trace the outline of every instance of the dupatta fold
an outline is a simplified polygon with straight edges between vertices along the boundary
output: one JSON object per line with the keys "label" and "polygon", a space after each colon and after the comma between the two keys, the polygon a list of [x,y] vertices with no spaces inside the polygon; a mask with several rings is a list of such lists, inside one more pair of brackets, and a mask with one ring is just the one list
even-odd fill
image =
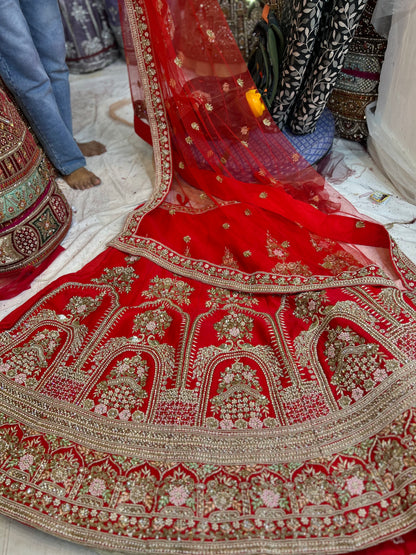
{"label": "dupatta fold", "polygon": [[[57,279],[0,324],[0,513],[69,540],[118,552],[198,555],[340,553],[366,548],[365,554],[404,555],[414,550],[416,533],[398,537],[415,527],[416,485],[416,311],[414,293],[383,286],[395,279],[393,263],[388,267],[389,242],[385,229],[356,214],[301,158],[269,121],[269,114],[248,111],[251,83],[216,3],[126,1],[131,33],[129,56],[136,111],[136,129],[155,145],[155,190],[150,200],[132,214],[115,243],[75,273]],[[395,265],[416,290],[416,268],[391,247]],[[370,262],[379,253],[379,263]]]}
{"label": "dupatta fold", "polygon": [[154,191],[150,199],[130,215],[122,232],[111,244],[131,254],[144,256],[175,273],[227,288],[253,292],[281,292],[366,283],[390,285],[405,281],[392,257],[393,245],[384,227],[362,216],[307,163],[281,132],[262,103],[238,47],[217,1],[167,0],[148,2],[141,0],[126,0],[121,6],[121,11],[137,133],[145,140],[153,143],[155,163]]}

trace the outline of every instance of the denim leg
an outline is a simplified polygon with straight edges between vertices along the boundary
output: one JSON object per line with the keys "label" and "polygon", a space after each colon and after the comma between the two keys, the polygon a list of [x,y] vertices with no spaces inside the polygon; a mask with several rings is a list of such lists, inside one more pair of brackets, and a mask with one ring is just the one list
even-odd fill
{"label": "denim leg", "polygon": [[32,38],[43,66],[51,82],[53,92],[62,117],[71,133],[72,133],[72,118],[70,100],[69,73],[67,65],[65,61],[66,55],[64,31],[59,6],[57,0],[20,0],[21,9],[29,27]]}
{"label": "denim leg", "polygon": [[[69,119],[70,109],[62,116],[51,82],[32,37],[30,28],[21,7],[19,0],[2,0],[0,12],[0,74],[6,85],[14,95],[25,113],[36,135],[55,167],[62,173],[66,175],[85,165],[85,160],[74,139],[70,129],[64,119]],[[37,11],[47,13],[45,22],[48,26],[43,28],[46,46],[53,39],[57,29],[48,18],[53,14],[53,10],[49,10],[50,5],[57,4],[57,0],[32,0],[34,15]],[[58,63],[49,60],[46,64],[51,72],[60,75],[58,82],[63,80],[64,72],[58,68]],[[58,91],[63,87],[58,83],[57,88],[60,101],[69,103],[69,91],[63,93]],[[38,42],[41,35],[41,28],[38,24],[36,33]],[[48,58],[53,58],[54,47],[51,47]],[[47,47],[39,47],[44,53]]]}

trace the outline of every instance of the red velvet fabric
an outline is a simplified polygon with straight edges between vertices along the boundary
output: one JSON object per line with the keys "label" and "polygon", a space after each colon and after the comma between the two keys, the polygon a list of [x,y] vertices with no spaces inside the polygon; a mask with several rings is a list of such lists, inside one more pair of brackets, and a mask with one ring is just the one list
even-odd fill
{"label": "red velvet fabric", "polygon": [[129,216],[123,230],[108,249],[75,274],[61,278],[3,321],[0,333],[0,512],[82,544],[119,551],[203,555],[309,554],[358,552],[409,555],[413,549],[416,499],[416,342],[416,267],[402,255],[381,226],[359,215],[290,147],[265,113],[255,118],[245,97],[252,84],[217,3],[211,0],[126,0],[127,46],[138,131],[151,134],[155,160],[155,187],[152,197]]}

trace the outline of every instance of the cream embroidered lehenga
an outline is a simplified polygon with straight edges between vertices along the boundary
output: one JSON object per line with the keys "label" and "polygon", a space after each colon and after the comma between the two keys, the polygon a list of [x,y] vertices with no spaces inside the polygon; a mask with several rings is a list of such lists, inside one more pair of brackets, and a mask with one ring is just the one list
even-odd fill
{"label": "cream embroidered lehenga", "polygon": [[0,465],[0,512],[56,535],[92,546],[135,553],[267,554],[338,553],[366,549],[368,553],[408,553],[414,541],[412,533],[399,543],[390,541],[415,527],[416,468],[415,417],[416,349],[415,268],[398,250],[383,227],[361,216],[301,159],[262,109],[242,59],[216,0],[126,0],[124,14],[131,30],[125,36],[138,133],[153,142],[156,172],[154,193],[147,203],[132,213],[112,245],[79,272],[60,279],[3,321],[0,337]]}

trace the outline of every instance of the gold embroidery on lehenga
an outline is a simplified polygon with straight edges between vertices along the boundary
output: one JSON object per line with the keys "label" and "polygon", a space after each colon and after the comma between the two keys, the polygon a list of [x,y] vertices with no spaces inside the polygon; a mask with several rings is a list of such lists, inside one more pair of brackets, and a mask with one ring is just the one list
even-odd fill
{"label": "gold embroidery on lehenga", "polygon": [[326,353],[329,366],[333,374],[330,382],[334,385],[341,396],[340,404],[344,406],[359,399],[379,382],[385,379],[399,364],[395,361],[384,362],[383,357],[376,344],[366,343],[364,339],[347,327],[338,326],[329,331],[326,346]]}
{"label": "gold embroidery on lehenga", "polygon": [[223,266],[225,266],[231,268],[238,269],[239,267],[238,261],[231,251],[231,250],[226,247],[225,246],[224,256],[223,254],[222,262]]}
{"label": "gold embroidery on lehenga", "polygon": [[[69,302],[66,306],[65,309],[71,313],[74,319],[83,319],[89,314],[96,310],[100,305],[102,301],[104,295],[103,293],[94,298],[87,296],[73,296]],[[59,319],[64,320],[64,317]],[[65,319],[68,320],[68,317]]]}
{"label": "gold embroidery on lehenga", "polygon": [[[376,295],[370,287],[342,289],[343,301],[335,300],[340,291],[312,291],[280,297],[274,318],[259,308],[259,296],[211,287],[204,302],[208,311],[193,322],[185,311],[195,290],[183,279],[154,277],[143,285],[143,305],[118,308],[117,293],[111,282],[91,285],[69,284],[47,295],[12,329],[0,335],[1,365],[29,350],[28,368],[37,368],[44,356],[52,370],[37,392],[0,373],[0,505],[13,516],[71,537],[75,527],[81,540],[105,541],[114,549],[139,550],[150,543],[155,552],[180,535],[182,542],[208,541],[224,537],[233,550],[238,540],[251,552],[250,538],[262,530],[255,549],[293,553],[302,539],[305,549],[335,553],[358,546],[377,525],[387,536],[411,524],[416,500],[416,414],[415,410],[414,309],[406,300],[407,292],[386,289]],[[99,306],[104,315],[93,329],[90,320]],[[331,392],[324,385],[324,372],[334,381]],[[301,329],[294,337],[290,330],[293,317]],[[78,333],[77,350],[65,337]],[[46,387],[56,369],[58,380],[53,388]],[[363,388],[363,396],[351,397],[356,388]],[[343,406],[340,400],[349,396],[350,403]],[[223,555],[223,545],[212,552]],[[67,402],[76,391],[76,402]]]}
{"label": "gold embroidery on lehenga", "polygon": [[292,276],[294,275],[307,276],[307,277],[312,276],[312,273],[308,266],[299,261],[287,262],[278,263],[272,268],[272,272],[276,273],[276,274]]}
{"label": "gold embroidery on lehenga", "polygon": [[135,274],[134,269],[130,266],[126,267],[117,267],[109,268],[105,269],[103,275],[99,278],[92,279],[91,281],[95,283],[102,284],[111,284],[116,290],[130,292],[133,281],[139,277],[139,276]]}
{"label": "gold embroidery on lehenga", "polygon": [[[267,398],[264,394],[259,379],[266,379],[268,393],[274,401],[276,414],[280,414],[275,391],[281,387],[279,383],[280,363],[271,346],[252,343],[254,320],[247,314],[233,310],[230,305],[230,310],[218,321],[221,310],[213,323],[219,340],[225,340],[225,343],[200,348],[192,363],[193,375],[200,398],[199,420],[210,428],[257,428],[274,425],[274,418],[269,418],[269,410],[261,407],[268,404]],[[206,394],[216,385],[217,395],[208,400]],[[232,294],[228,299],[224,297],[223,301],[233,301]],[[212,316],[218,312],[214,311]]]}
{"label": "gold embroidery on lehenga", "polygon": [[253,319],[243,314],[234,312],[230,312],[220,321],[214,324],[214,328],[217,332],[219,339],[225,339],[229,341],[244,340],[252,339]]}
{"label": "gold embroidery on lehenga", "polygon": [[[148,367],[146,361],[139,356],[135,356],[131,358],[126,358],[119,360],[111,372],[109,379],[99,383],[96,389],[99,391],[98,404],[94,406],[94,411],[99,414],[106,414],[111,418],[119,417],[120,419],[127,420],[132,416],[130,410],[132,406],[140,408],[142,404],[142,400],[148,396],[147,392],[143,388],[146,382],[148,375]],[[85,408],[90,408],[85,402],[84,403]]]}
{"label": "gold embroidery on lehenga", "polygon": [[146,333],[163,337],[165,330],[172,324],[172,319],[165,310],[158,308],[142,312],[134,318],[133,332]]}
{"label": "gold embroidery on lehenga", "polygon": [[206,306],[209,307],[233,304],[240,306],[245,306],[249,307],[253,306],[258,305],[259,302],[257,298],[249,294],[242,293],[226,289],[218,288],[212,288],[208,290],[209,299],[206,303]]}
{"label": "gold embroidery on lehenga", "polygon": [[248,365],[243,363],[237,359],[231,366],[226,367],[220,378],[216,396],[211,398],[210,403],[212,410],[212,414],[218,418],[221,423],[221,428],[232,428],[263,427],[263,419],[268,417],[268,411],[267,406],[269,402],[266,396],[262,395],[262,390],[255,371]]}
{"label": "gold embroidery on lehenga", "polygon": [[319,314],[323,311],[325,311],[325,303],[328,299],[325,291],[314,291],[297,294],[299,295],[294,296],[296,307],[293,313],[297,317],[302,319],[306,321],[313,318],[315,314]]}
{"label": "gold embroidery on lehenga", "polygon": [[320,265],[328,270],[329,268],[334,275],[340,274],[341,272],[346,270],[350,271],[359,269],[357,262],[355,258],[344,251],[340,251],[326,256],[323,263]]}
{"label": "gold embroidery on lehenga", "polygon": [[190,302],[190,297],[194,289],[189,284],[182,280],[171,278],[162,278],[156,277],[151,280],[151,285],[147,290],[143,290],[142,295],[147,298],[162,299],[168,299],[180,305],[184,304],[189,306]]}
{"label": "gold embroidery on lehenga", "polygon": [[49,361],[62,340],[60,336],[60,332],[56,330],[48,330],[47,334],[40,331],[36,334],[22,346],[16,347],[10,350],[8,357],[1,359],[0,367],[0,371],[8,377],[17,383],[29,387],[35,387],[37,384],[37,378],[47,366]]}

